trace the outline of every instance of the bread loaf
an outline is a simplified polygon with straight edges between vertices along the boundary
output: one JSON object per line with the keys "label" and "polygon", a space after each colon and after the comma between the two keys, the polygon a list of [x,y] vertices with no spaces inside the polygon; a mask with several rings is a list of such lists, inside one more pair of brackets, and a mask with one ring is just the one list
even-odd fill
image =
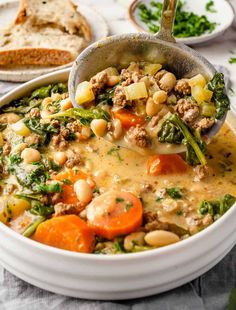
{"label": "bread loaf", "polygon": [[91,34],[89,26],[84,17],[76,11],[76,7],[68,0],[21,0],[20,7],[17,16],[12,26],[2,32],[0,36],[0,66],[13,65],[62,65],[73,61],[82,49],[86,47],[91,39]]}

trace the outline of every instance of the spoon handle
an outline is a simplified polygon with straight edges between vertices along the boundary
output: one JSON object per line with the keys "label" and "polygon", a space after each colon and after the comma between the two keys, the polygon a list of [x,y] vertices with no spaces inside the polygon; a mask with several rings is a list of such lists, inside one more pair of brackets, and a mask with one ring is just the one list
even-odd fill
{"label": "spoon handle", "polygon": [[174,23],[176,10],[177,4],[177,0],[164,0],[163,7],[161,22],[160,27],[160,31],[154,36],[162,40],[172,42],[176,42],[172,34],[173,30]]}

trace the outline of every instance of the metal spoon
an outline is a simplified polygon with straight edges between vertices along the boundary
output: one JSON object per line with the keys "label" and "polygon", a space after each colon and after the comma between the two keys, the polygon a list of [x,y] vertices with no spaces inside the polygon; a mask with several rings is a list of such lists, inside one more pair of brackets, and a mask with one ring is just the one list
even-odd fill
{"label": "metal spoon", "polygon": [[[216,71],[212,65],[202,56],[199,53],[183,44],[177,43],[172,35],[176,8],[177,0],[164,0],[160,29],[159,33],[152,35],[144,33],[127,34],[111,36],[97,42],[91,45],[82,52],[77,58],[73,64],[69,78],[69,95],[74,107],[79,107],[75,100],[75,91],[78,84],[83,81],[88,80],[98,72],[108,67],[112,66],[118,68],[123,68],[128,66],[131,61],[144,61],[154,63],[160,63],[180,78],[184,77],[188,78],[200,73],[204,75],[207,79],[211,79]],[[161,146],[158,140],[155,145],[150,149],[146,150],[139,148],[135,150],[142,153],[173,153],[182,152],[184,148],[165,145]],[[225,121],[226,114],[224,118],[216,122],[214,126],[208,132],[207,136],[210,140],[219,130]],[[115,141],[114,143],[123,147],[134,149],[132,145]]]}

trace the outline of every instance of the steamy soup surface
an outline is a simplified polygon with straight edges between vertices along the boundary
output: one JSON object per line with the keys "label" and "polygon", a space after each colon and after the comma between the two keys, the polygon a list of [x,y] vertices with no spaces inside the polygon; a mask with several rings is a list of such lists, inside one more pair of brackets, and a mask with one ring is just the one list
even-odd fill
{"label": "steamy soup surface", "polygon": [[[185,153],[152,155],[144,154],[115,145],[112,140],[107,142],[100,134],[104,129],[114,135],[116,118],[106,106],[83,110],[76,117],[68,96],[66,85],[60,83],[55,85],[50,85],[37,89],[26,97],[16,100],[1,108],[0,121],[1,180],[0,221],[20,234],[39,242],[66,250],[88,253],[107,254],[129,253],[148,250],[168,245],[185,239],[207,227],[217,220],[235,203],[236,189],[236,142],[235,133],[228,124],[224,125],[219,133],[207,147],[204,157],[208,163],[203,166],[200,161],[193,165],[187,159]],[[169,114],[176,115],[163,101],[162,106]],[[121,106],[131,114],[137,110]],[[167,98],[175,94],[166,91]],[[119,83],[120,79],[113,79],[113,83]],[[159,91],[158,86],[158,82],[154,91]],[[177,101],[181,99],[175,92]],[[191,126],[185,123],[189,131]],[[212,114],[208,119],[213,120]]]}

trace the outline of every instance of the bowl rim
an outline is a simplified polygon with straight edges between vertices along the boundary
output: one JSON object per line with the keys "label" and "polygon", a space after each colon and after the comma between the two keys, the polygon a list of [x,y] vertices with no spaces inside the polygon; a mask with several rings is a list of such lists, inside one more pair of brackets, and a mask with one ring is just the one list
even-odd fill
{"label": "bowl rim", "polygon": [[[188,238],[173,244],[162,247],[141,252],[120,254],[109,254],[103,255],[99,254],[87,253],[74,252],[57,248],[37,242],[18,233],[13,230],[1,222],[0,223],[0,233],[3,232],[11,237],[17,241],[25,243],[29,246],[33,248],[53,254],[58,255],[65,258],[78,258],[89,260],[90,262],[97,261],[126,261],[137,259],[149,258],[157,256],[165,256],[177,250],[183,250],[193,243],[199,241],[203,239],[208,235],[212,234],[221,227],[223,226],[227,219],[229,219],[236,211],[236,202],[224,215],[215,222],[201,231],[193,235]],[[33,85],[42,81],[42,86],[44,80],[59,76],[65,74],[69,74],[70,70],[68,67],[67,69],[59,70],[55,72],[40,76],[17,87],[6,94],[0,98],[0,101],[6,101],[16,94],[20,91],[24,90],[26,94],[28,88]]]}

